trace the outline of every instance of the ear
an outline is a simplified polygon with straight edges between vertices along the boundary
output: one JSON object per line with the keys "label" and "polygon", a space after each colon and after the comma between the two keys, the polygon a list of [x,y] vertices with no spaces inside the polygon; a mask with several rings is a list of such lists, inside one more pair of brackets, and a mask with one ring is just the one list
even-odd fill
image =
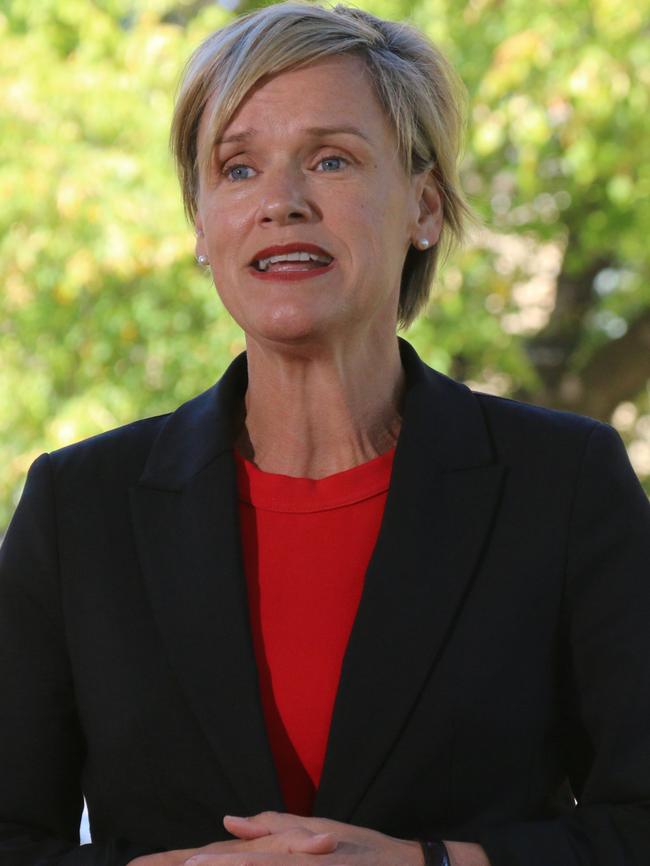
{"label": "ear", "polygon": [[426,238],[429,242],[429,246],[433,247],[438,241],[442,230],[444,212],[442,195],[432,171],[428,170],[417,176],[416,185],[419,207],[419,212],[414,227],[414,241],[421,238]]}
{"label": "ear", "polygon": [[195,250],[197,258],[201,255],[207,255],[207,252],[203,227],[203,222],[201,216],[197,213],[195,220],[195,229],[196,239]]}

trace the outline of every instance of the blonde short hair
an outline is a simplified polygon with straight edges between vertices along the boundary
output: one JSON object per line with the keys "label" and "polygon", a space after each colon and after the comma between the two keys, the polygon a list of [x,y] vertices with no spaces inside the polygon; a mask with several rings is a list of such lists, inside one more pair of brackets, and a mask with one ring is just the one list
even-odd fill
{"label": "blonde short hair", "polygon": [[[427,301],[441,248],[444,255],[453,243],[462,241],[466,220],[471,214],[460,187],[457,168],[463,127],[464,88],[441,52],[420,32],[410,24],[387,21],[356,8],[343,5],[328,7],[290,0],[247,13],[207,37],[188,60],[177,98],[170,140],[180,180],[186,213],[194,223],[200,175],[209,162],[215,142],[250,89],[262,78],[330,56],[348,52],[364,60],[378,99],[395,130],[399,154],[407,174],[432,171],[443,200],[443,229],[439,243],[425,252],[410,247],[405,260],[400,289],[399,324],[409,325]],[[198,153],[198,129],[206,104],[214,95],[204,153]]]}

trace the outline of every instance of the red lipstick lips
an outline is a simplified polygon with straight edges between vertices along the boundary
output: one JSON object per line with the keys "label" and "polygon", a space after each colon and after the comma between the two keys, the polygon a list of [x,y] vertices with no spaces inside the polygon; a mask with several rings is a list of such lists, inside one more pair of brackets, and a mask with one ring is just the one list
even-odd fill
{"label": "red lipstick lips", "polygon": [[[249,272],[257,278],[264,280],[296,280],[305,279],[320,275],[332,269],[334,259],[326,250],[314,244],[303,242],[294,242],[288,244],[274,245],[258,251],[249,265]],[[309,267],[304,267],[305,263],[297,262],[286,263],[296,267],[289,267],[285,270],[261,270],[256,264],[261,260],[267,259],[273,256],[287,255],[296,252],[304,252],[330,259],[328,263],[324,262],[315,266],[313,262]]]}
{"label": "red lipstick lips", "polygon": [[252,260],[252,264],[261,259],[267,258],[276,255],[282,255],[296,252],[303,251],[330,258],[333,258],[326,250],[316,245],[309,243],[303,243],[296,242],[288,244],[276,245],[265,248],[257,252]]}

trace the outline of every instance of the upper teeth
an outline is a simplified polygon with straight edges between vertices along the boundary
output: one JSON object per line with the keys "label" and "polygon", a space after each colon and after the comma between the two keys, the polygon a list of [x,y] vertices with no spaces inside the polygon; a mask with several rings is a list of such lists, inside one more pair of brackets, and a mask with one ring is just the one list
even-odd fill
{"label": "upper teeth", "polygon": [[303,251],[297,251],[286,254],[269,256],[271,257],[258,260],[258,266],[260,270],[266,270],[269,264],[278,262],[289,261],[320,261],[328,265],[332,258],[324,254],[319,254]]}

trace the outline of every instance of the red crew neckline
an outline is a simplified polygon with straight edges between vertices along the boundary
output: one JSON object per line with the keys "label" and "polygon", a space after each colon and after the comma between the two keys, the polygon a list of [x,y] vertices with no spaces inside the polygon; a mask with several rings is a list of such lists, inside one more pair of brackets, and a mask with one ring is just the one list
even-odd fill
{"label": "red crew neckline", "polygon": [[235,450],[239,499],[259,509],[287,513],[310,513],[343,507],[385,493],[389,487],[395,447],[378,457],[354,467],[319,479],[315,479],[264,472]]}

